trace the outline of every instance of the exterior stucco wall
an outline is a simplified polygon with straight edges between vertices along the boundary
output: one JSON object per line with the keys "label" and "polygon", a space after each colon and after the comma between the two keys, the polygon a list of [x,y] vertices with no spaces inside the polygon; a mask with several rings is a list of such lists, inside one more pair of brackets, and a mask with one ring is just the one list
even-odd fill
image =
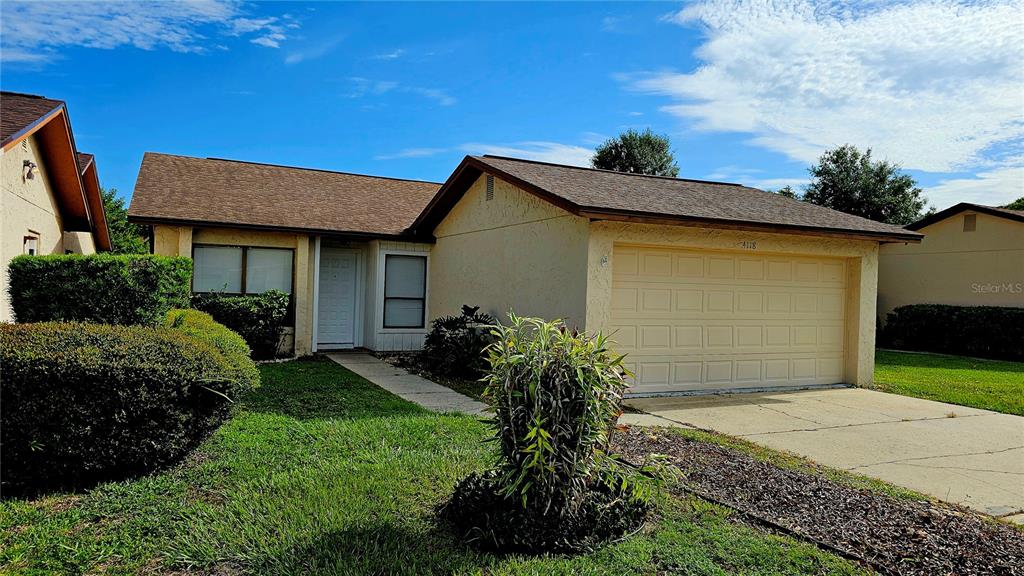
{"label": "exterior stucco wall", "polygon": [[[925,303],[1024,307],[1024,223],[980,213],[965,211],[918,230],[926,236],[920,244],[889,244],[882,246],[880,253],[878,308],[883,321],[888,313],[898,306]],[[976,214],[976,231],[964,232],[963,223],[966,214]]]}
{"label": "exterior stucco wall", "polygon": [[192,257],[192,245],[197,244],[287,248],[294,249],[294,265],[293,291],[295,308],[294,353],[299,356],[310,354],[312,349],[313,284],[312,255],[312,239],[309,235],[224,228],[196,228],[177,226],[154,225],[154,254]]}
{"label": "exterior stucco wall", "polygon": [[[95,249],[91,235],[87,233],[64,233],[56,196],[53,191],[46,166],[35,136],[31,136],[4,152],[0,153],[0,321],[12,321],[8,292],[8,275],[7,264],[13,258],[23,253],[25,236],[38,236],[38,255],[63,254],[67,250],[77,253],[88,254],[94,253]],[[26,159],[38,165],[34,179],[25,179],[23,169]]]}
{"label": "exterior stucco wall", "polygon": [[586,331],[607,331],[611,323],[612,276],[614,245],[628,244],[711,250],[742,251],[763,254],[783,254],[847,258],[850,275],[846,298],[847,327],[844,378],[847,383],[870,387],[873,381],[875,325],[875,305],[878,264],[878,246],[876,242],[825,237],[747,232],[679,226],[667,226],[612,222],[593,222],[590,227],[587,276],[586,309]]}
{"label": "exterior stucco wall", "polygon": [[482,311],[504,319],[510,310],[521,316],[537,316],[549,319],[562,318],[568,325],[582,328],[586,319],[587,261],[589,223],[498,178],[494,178],[493,200],[486,199],[486,176],[481,176],[433,232],[436,239],[430,258],[428,308],[430,318],[459,314],[463,305],[480,306]]}

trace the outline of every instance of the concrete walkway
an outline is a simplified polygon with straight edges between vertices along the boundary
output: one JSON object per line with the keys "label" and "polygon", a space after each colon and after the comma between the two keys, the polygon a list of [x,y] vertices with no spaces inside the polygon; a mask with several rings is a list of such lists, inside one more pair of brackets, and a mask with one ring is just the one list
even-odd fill
{"label": "concrete walkway", "polygon": [[647,414],[623,414],[620,423],[661,426],[690,426],[713,430],[812,459],[821,464],[866,475],[1016,522],[1024,523],[1024,417],[1022,417],[856,388],[777,393],[631,399],[627,404]]}
{"label": "concrete walkway", "polygon": [[333,352],[326,354],[330,359],[378,386],[402,398],[410,401],[430,410],[438,412],[460,412],[473,415],[484,415],[485,404],[414,374],[394,366],[367,353],[357,352]]}

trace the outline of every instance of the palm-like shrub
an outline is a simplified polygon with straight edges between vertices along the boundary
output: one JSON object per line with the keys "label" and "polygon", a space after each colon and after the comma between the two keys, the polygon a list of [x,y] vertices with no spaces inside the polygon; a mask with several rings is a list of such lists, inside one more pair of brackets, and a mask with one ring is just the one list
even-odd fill
{"label": "palm-like shrub", "polygon": [[487,363],[485,349],[495,339],[491,333],[491,327],[496,322],[494,317],[479,312],[479,307],[464,306],[459,316],[445,316],[433,320],[430,332],[425,337],[422,355],[423,364],[434,374],[450,377],[479,378]]}
{"label": "palm-like shrub", "polygon": [[562,322],[510,316],[510,324],[491,329],[496,341],[487,349],[490,366],[485,394],[495,412],[495,440],[500,446],[500,457],[494,470],[465,478],[441,513],[464,535],[482,545],[503,550],[548,551],[572,551],[588,549],[643,522],[650,501],[650,484],[622,465],[606,450],[619,413],[622,396],[628,385],[621,359],[608,350],[604,335],[591,336],[566,329]]}

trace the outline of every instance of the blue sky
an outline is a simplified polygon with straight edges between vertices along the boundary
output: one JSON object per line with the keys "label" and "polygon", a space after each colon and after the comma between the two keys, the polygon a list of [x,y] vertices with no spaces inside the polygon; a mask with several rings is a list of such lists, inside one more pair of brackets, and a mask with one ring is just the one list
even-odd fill
{"label": "blue sky", "polygon": [[827,147],[850,142],[905,165],[938,209],[963,200],[999,205],[1024,194],[1024,10],[1020,2],[949,3],[917,2],[844,4],[781,0],[674,3],[247,3],[215,0],[187,3],[4,3],[0,79],[3,88],[67,100],[79,149],[96,154],[102,183],[130,195],[144,151],[238,159],[439,181],[443,181],[465,154],[494,153],[585,165],[593,146],[631,126],[669,134],[684,177],[737,181],[764,188],[805,183],[807,166]]}

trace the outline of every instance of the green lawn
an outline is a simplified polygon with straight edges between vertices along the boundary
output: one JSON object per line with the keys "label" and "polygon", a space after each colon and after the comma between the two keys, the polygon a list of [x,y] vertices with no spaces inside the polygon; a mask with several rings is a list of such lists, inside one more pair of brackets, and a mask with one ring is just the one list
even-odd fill
{"label": "green lawn", "polygon": [[1024,415],[1024,363],[976,359],[957,356],[879,350],[876,354],[875,386],[882,391],[1018,415]]}
{"label": "green lawn", "polygon": [[463,546],[433,520],[433,508],[444,499],[457,480],[471,471],[485,468],[493,457],[485,425],[471,417],[430,413],[385,392],[329,361],[299,361],[262,366],[263,387],[244,400],[236,415],[181,466],[146,478],[106,484],[79,494],[58,494],[34,500],[8,500],[0,503],[0,573],[35,574],[117,573],[176,574],[195,571],[210,574],[415,574],[440,573],[535,574],[661,574],[855,574],[860,569],[810,545],[734,523],[726,510],[699,500],[661,496],[657,516],[645,532],[592,554],[578,557],[489,556]]}

